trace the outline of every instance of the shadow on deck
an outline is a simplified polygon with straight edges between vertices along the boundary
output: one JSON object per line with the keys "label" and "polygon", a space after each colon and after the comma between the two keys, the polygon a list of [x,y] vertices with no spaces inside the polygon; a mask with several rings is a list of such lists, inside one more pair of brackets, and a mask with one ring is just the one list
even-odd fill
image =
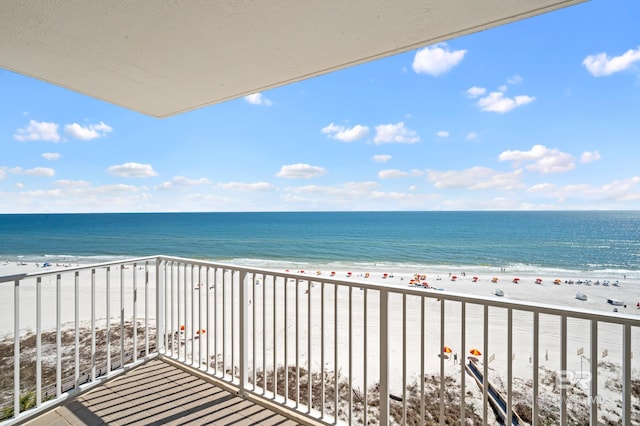
{"label": "shadow on deck", "polygon": [[241,426],[248,425],[276,425],[291,426],[299,423],[237,396],[203,379],[159,359],[155,359],[129,371],[87,392],[60,406],[25,423],[29,426],[96,425],[230,425]]}

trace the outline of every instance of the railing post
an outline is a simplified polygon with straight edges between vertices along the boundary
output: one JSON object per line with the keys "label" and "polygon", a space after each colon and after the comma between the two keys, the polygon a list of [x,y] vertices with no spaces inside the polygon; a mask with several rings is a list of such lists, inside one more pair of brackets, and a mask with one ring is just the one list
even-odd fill
{"label": "railing post", "polygon": [[388,310],[389,312],[388,290],[380,289],[380,414],[379,425],[386,426],[389,424],[389,331]]}
{"label": "railing post", "polygon": [[248,361],[248,312],[247,305],[248,307],[247,275],[247,271],[241,269],[239,272],[239,352],[239,388],[240,396],[244,396],[247,383]]}

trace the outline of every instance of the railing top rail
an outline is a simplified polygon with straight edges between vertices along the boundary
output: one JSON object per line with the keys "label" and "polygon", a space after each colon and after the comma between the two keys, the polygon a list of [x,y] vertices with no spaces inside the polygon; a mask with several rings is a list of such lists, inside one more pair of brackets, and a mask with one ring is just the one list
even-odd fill
{"label": "railing top rail", "polygon": [[421,296],[434,299],[444,299],[448,301],[463,302],[470,304],[485,305],[497,308],[512,309],[516,310],[590,320],[594,319],[603,322],[640,327],[640,316],[621,313],[612,313],[586,309],[567,307],[524,301],[505,299],[497,299],[489,297],[451,292],[447,292],[381,283],[373,283],[352,277],[348,281],[343,279],[317,276],[292,272],[286,272],[267,269],[196,260],[178,257],[166,256],[158,256],[163,260],[244,271],[255,274],[263,274],[313,282],[321,282],[343,286],[360,287],[378,291],[383,290],[393,293]]}
{"label": "railing top rail", "polygon": [[42,268],[38,271],[21,274],[17,274],[0,276],[0,284],[29,278],[34,278],[56,274],[68,273],[81,270],[94,269],[112,266],[114,265],[129,264],[147,261],[153,261],[157,260],[159,256],[148,256],[146,257],[125,259],[94,264],[85,264],[76,266],[64,267],[52,267]]}

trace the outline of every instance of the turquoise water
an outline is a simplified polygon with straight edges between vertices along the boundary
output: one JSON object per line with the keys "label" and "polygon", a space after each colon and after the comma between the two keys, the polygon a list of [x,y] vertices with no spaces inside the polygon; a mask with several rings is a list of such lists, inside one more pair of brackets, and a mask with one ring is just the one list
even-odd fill
{"label": "turquoise water", "polygon": [[593,271],[631,272],[640,270],[640,212],[619,211],[615,212],[329,212],[263,213],[176,213],[0,215],[0,258],[7,260],[44,261],[77,260],[83,262],[161,254],[265,266],[297,264],[330,265],[374,265],[410,269],[416,266],[453,266],[469,269],[480,267],[531,270],[547,269]]}

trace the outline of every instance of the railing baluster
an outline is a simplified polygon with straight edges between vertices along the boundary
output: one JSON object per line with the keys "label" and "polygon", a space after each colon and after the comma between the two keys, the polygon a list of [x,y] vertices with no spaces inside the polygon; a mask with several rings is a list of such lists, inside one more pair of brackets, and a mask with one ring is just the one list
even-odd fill
{"label": "railing baluster", "polygon": [[[149,315],[148,317],[149,309],[149,278],[148,265],[148,261],[145,261],[144,269],[145,285],[145,291],[144,289],[145,297],[145,353],[145,357],[149,357]],[[159,339],[157,345],[159,347]]]}
{"label": "railing baluster", "polygon": [[20,412],[20,336],[20,280],[16,279],[14,282],[14,417],[18,417]]}
{"label": "railing baluster", "polygon": [[132,293],[133,300],[133,316],[132,320],[133,330],[133,362],[137,361],[138,354],[137,345],[137,263],[133,263],[133,295]]}
{"label": "railing baluster", "polygon": [[[567,318],[565,315],[561,315],[561,325],[560,336],[561,340],[560,351],[561,367],[560,365],[561,374],[565,375],[567,372]],[[560,426],[567,426],[567,395],[566,386],[562,386],[560,390]]]}
{"label": "railing baluster", "polygon": [[80,367],[80,360],[79,353],[80,349],[79,336],[79,324],[80,318],[79,307],[80,303],[79,296],[79,271],[76,271],[74,275],[74,356],[74,385],[76,389],[79,387]]}
{"label": "railing baluster", "polygon": [[631,331],[631,327],[628,323],[623,325],[622,366],[622,377],[623,381],[622,386],[622,424],[627,425],[631,424],[631,414],[633,407],[631,404],[631,394],[632,390],[631,381],[631,376],[632,372],[631,367],[632,352]]}
{"label": "railing baluster", "polygon": [[247,272],[243,270],[239,272],[239,355],[239,391],[241,396],[245,395],[247,382],[248,362],[248,311],[247,306],[248,302],[247,279]]}
{"label": "railing baluster", "polygon": [[513,312],[511,308],[508,308],[507,313],[507,354],[508,358],[507,369],[507,424],[512,426],[513,422],[512,397],[513,361]]}
{"label": "railing baluster", "polygon": [[308,403],[307,410],[307,414],[310,414],[312,407],[312,387],[313,383],[312,376],[312,355],[311,344],[312,338],[311,315],[311,298],[312,298],[310,281],[307,281],[307,295],[308,293],[307,302],[307,372],[308,392],[307,399]]}
{"label": "railing baluster", "polygon": [[111,314],[110,310],[111,298],[110,282],[111,268],[107,267],[105,272],[106,278],[106,343],[106,364],[106,374],[108,375],[111,371]]}
{"label": "railing baluster", "polygon": [[[262,338],[262,359],[263,363],[262,367],[263,381],[262,391],[262,395],[265,395],[267,388],[267,379],[266,360],[267,356],[266,347],[266,310],[266,277],[267,276],[263,277],[262,290],[262,331],[263,329]],[[275,276],[272,276],[272,281],[275,280]]]}
{"label": "railing baluster", "polygon": [[538,403],[539,383],[539,312],[535,311],[533,314],[533,367],[532,365],[533,373],[533,388],[532,421],[533,421],[532,426],[537,426],[539,421],[539,407]]}
{"label": "railing baluster", "polygon": [[[288,400],[288,286],[288,280],[284,280],[284,296],[283,315],[284,327],[283,325],[284,343],[284,371],[283,375],[284,385],[284,403],[287,404]],[[295,282],[297,288],[298,282],[297,278]]]}
{"label": "railing baluster", "polygon": [[368,388],[367,384],[368,382],[367,378],[368,374],[368,353],[367,349],[368,329],[368,289],[364,287],[363,314],[363,383],[364,401],[363,424],[368,426]]}
{"label": "railing baluster", "polygon": [[226,376],[226,319],[227,315],[226,314],[227,310],[225,293],[226,295],[226,282],[227,270],[223,268],[222,271],[222,295],[221,299],[222,307],[222,321],[221,340],[222,362],[222,377]]}
{"label": "railing baluster", "polygon": [[407,374],[407,318],[406,297],[406,294],[402,294],[402,299],[402,369],[402,424],[406,426],[407,418],[407,403],[406,405],[407,396],[406,392],[407,386],[406,378]]}
{"label": "railing baluster", "polygon": [[440,302],[440,349],[439,347],[440,355],[440,380],[439,403],[439,421],[440,425],[444,425],[444,408],[445,382],[444,361],[445,331],[445,326],[444,322],[445,312],[445,299],[441,297]]}
{"label": "railing baluster", "polygon": [[[484,305],[483,318],[483,325],[484,329],[483,338],[483,352],[484,356],[483,363],[483,380],[485,384],[488,383],[488,361],[489,357],[488,348],[488,305]],[[487,408],[488,404],[488,390],[486,385],[482,387],[483,397],[483,423],[485,426],[488,422],[488,412]]]}
{"label": "railing baluster", "polygon": [[214,282],[214,296],[213,313],[214,323],[213,327],[214,331],[214,375],[218,375],[218,341],[219,335],[218,331],[219,327],[218,318],[218,309],[217,307],[220,293],[218,275],[218,268],[214,268],[214,272],[213,276]]}
{"label": "railing baluster", "polygon": [[321,412],[321,418],[325,418],[325,305],[324,301],[325,299],[325,283],[321,281],[321,320],[320,318],[321,326],[321,336],[320,340],[321,344],[321,351],[320,349],[321,357]]}
{"label": "railing baluster", "polygon": [[96,297],[95,286],[95,269],[92,269],[91,272],[91,332],[91,369],[90,376],[91,382],[94,382],[96,377],[95,375],[96,371],[96,333],[95,320],[96,312],[95,301]]}
{"label": "railing baluster", "polygon": [[334,344],[334,388],[334,412],[335,422],[338,423],[338,404],[339,390],[338,373],[339,369],[338,364],[338,285],[334,284],[334,304],[333,308],[334,316],[334,328],[333,332]]}
{"label": "railing baluster", "polygon": [[[230,340],[231,360],[231,379],[233,383],[235,376],[236,365],[236,361],[235,354],[236,356],[235,346],[234,342],[235,342],[236,319],[235,310],[236,310],[235,295],[236,286],[234,283],[234,279],[236,275],[236,271],[231,271],[231,278],[230,282],[231,288],[231,301],[230,332],[231,336]],[[242,278],[238,272],[238,279]],[[239,299],[238,304],[242,303]],[[238,285],[242,285],[241,283]]]}
{"label": "railing baluster", "polygon": [[[42,278],[38,276],[36,283],[36,406],[40,407],[42,403]],[[91,380],[95,380],[95,374],[94,373]],[[95,342],[95,336],[92,341]],[[91,354],[95,353],[94,349]]]}
{"label": "railing baluster", "polygon": [[421,296],[421,327],[420,360],[420,379],[421,389],[420,396],[421,394],[420,403],[420,424],[424,426],[425,418],[425,351],[425,325],[426,321],[425,314],[425,304],[426,298]]}
{"label": "railing baluster", "polygon": [[56,366],[56,396],[58,399],[61,395],[62,369],[62,358],[61,335],[61,276],[59,273],[56,277],[56,349],[57,353]]}
{"label": "railing baluster", "polygon": [[380,343],[380,354],[379,358],[380,364],[380,415],[379,424],[382,426],[387,426],[390,424],[389,399],[389,317],[389,295],[387,289],[380,289],[380,296],[379,307],[380,311],[379,315]]}
{"label": "railing baluster", "polygon": [[[195,318],[195,298],[194,293],[195,289],[194,274],[194,266],[192,263],[190,273],[191,280],[191,285],[189,291],[191,302],[191,332],[190,336],[191,342],[191,366],[193,366],[195,361],[195,339],[196,335]],[[186,277],[187,271],[185,267],[185,283],[187,282]],[[198,292],[200,291],[198,287]]]}
{"label": "railing baluster", "polygon": [[[252,316],[251,320],[252,328],[252,341],[251,345],[252,349],[252,385],[253,383],[252,389],[255,393],[256,387],[256,371],[257,367],[256,356],[256,294],[256,274],[253,274],[251,284],[251,298],[250,303],[252,307]],[[264,275],[261,275],[261,280],[264,287]]]}
{"label": "railing baluster", "polygon": [[[164,305],[165,317],[164,315],[165,329],[165,352],[167,352],[169,339],[171,340],[171,358],[175,357],[175,331],[176,329],[174,313],[174,307],[175,303],[174,294],[173,266],[173,262],[164,261],[164,275],[165,279],[164,284],[164,292],[165,296]],[[161,288],[156,289],[158,295],[160,294]],[[169,328],[166,327],[168,323]]]}
{"label": "railing baluster", "polygon": [[211,269],[208,265],[206,268],[206,303],[206,328],[208,333],[211,333],[213,330],[213,334],[208,334],[206,340],[206,365],[205,369],[207,373],[209,373],[210,365],[210,336],[215,336],[215,329],[211,329],[210,316],[210,301],[211,297],[210,270]]}
{"label": "railing baluster", "polygon": [[[202,369],[203,340],[207,339],[206,332],[203,328],[202,323],[202,273],[201,266],[198,266],[198,285],[199,283],[198,292],[198,324],[199,336],[198,341],[199,345],[198,358],[198,369]],[[208,282],[206,286],[208,289]]]}
{"label": "railing baluster", "polygon": [[[273,374],[274,378],[273,383],[273,394],[275,399],[278,394],[278,389],[277,385],[278,381],[277,370],[277,301],[276,297],[277,291],[276,292],[277,285],[276,281],[276,276],[273,276]],[[285,281],[286,284],[286,278]]]}
{"label": "railing baluster", "polygon": [[349,297],[348,301],[349,305],[348,320],[348,344],[349,362],[348,360],[349,368],[349,396],[348,400],[349,406],[349,410],[348,414],[349,424],[353,424],[353,356],[352,350],[353,330],[353,323],[352,319],[353,315],[353,287],[349,285]]}
{"label": "railing baluster", "polygon": [[[191,360],[190,365],[193,366],[194,358],[194,342],[195,332],[194,309],[194,298],[193,265],[191,265],[191,284],[188,286],[189,280],[187,279],[188,273],[187,263],[185,263],[183,271],[184,275],[185,303],[185,325],[188,324],[185,328],[185,361],[187,361],[187,342],[189,342],[189,353]],[[191,304],[190,317],[187,316],[188,306],[188,299],[190,299]],[[189,332],[187,335],[187,328]]]}
{"label": "railing baluster", "polygon": [[296,396],[295,407],[298,408],[300,401],[300,373],[299,375],[300,367],[299,328],[300,324],[299,311],[299,284],[296,280],[295,297],[295,339],[296,373],[295,377],[296,389]]}
{"label": "railing baluster", "polygon": [[598,390],[597,372],[598,366],[598,321],[593,318],[590,322],[590,370],[591,374],[590,387],[590,424],[595,426],[598,422],[597,408]]}
{"label": "railing baluster", "polygon": [[462,301],[461,304],[461,344],[459,354],[460,352],[460,365],[461,369],[460,378],[461,399],[460,408],[460,413],[461,425],[466,421],[466,403],[465,399],[466,389],[466,341],[466,302]]}
{"label": "railing baluster", "polygon": [[125,331],[124,294],[124,270],[125,266],[123,263],[120,267],[120,369],[124,364],[124,355],[125,349],[124,345],[125,337]]}

